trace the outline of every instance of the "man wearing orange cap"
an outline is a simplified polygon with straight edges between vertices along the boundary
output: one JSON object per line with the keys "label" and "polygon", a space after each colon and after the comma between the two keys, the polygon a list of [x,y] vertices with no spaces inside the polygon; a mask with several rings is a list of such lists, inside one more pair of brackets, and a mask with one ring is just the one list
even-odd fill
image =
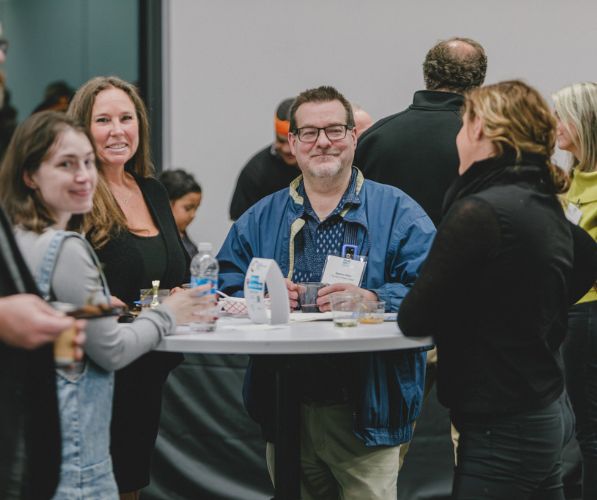
{"label": "man wearing orange cap", "polygon": [[288,186],[292,180],[300,174],[295,158],[292,154],[288,143],[289,121],[288,113],[294,99],[290,97],[279,104],[274,117],[274,123],[275,139],[273,144],[266,147],[254,155],[243,168],[238,178],[230,206],[230,218],[235,221],[251,206],[264,197]]}

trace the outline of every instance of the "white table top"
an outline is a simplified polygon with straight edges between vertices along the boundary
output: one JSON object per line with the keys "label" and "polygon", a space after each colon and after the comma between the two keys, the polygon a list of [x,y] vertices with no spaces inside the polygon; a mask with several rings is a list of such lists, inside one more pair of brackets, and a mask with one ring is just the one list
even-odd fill
{"label": "white table top", "polygon": [[189,333],[188,327],[177,327],[177,333],[166,337],[155,349],[163,351],[198,353],[239,354],[296,354],[358,352],[406,349],[421,347],[432,344],[432,338],[406,338],[399,330],[395,321],[372,325],[360,325],[356,327],[342,328],[334,326],[332,321],[292,322],[288,325],[259,325],[251,323],[248,319],[239,319],[223,318],[218,321],[216,331],[201,333]]}

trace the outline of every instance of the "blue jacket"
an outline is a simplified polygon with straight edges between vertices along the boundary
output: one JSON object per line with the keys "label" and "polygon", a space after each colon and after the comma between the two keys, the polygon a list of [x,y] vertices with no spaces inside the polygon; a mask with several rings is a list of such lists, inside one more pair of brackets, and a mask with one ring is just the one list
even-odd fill
{"label": "blue jacket", "polygon": [[[359,253],[369,258],[363,279],[363,287],[373,291],[385,302],[388,311],[397,311],[401,302],[414,282],[430,248],[435,232],[433,224],[417,203],[397,188],[365,180],[359,171],[356,190],[361,203],[342,212],[346,222],[356,222]],[[412,435],[412,424],[420,412],[423,393],[426,354],[421,349],[363,353],[358,356],[359,380],[363,382],[353,398],[355,402],[354,432],[367,446],[394,445],[409,441]],[[220,289],[227,294],[242,296],[245,274],[252,257],[274,258],[285,276],[292,278],[294,262],[294,238],[303,227],[303,198],[296,192],[302,177],[297,177],[290,186],[261,200],[244,213],[232,227],[217,257],[220,264]],[[274,426],[274,370],[265,356],[251,358],[245,378],[244,391],[245,405],[250,415],[261,425],[267,440],[272,439]]]}

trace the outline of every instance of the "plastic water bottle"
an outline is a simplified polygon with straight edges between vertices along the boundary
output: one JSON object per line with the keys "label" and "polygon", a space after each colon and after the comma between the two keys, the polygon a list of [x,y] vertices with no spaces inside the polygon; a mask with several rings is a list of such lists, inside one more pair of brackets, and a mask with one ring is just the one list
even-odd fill
{"label": "plastic water bottle", "polygon": [[[215,294],[218,282],[219,263],[212,255],[212,243],[203,242],[198,244],[198,252],[192,260],[190,265],[191,283],[192,287],[197,287],[207,284],[211,284],[211,291],[207,293]],[[191,330],[196,331],[214,331],[216,326],[216,317],[217,313],[215,305],[212,311],[207,311],[205,315],[199,320],[191,324]]]}

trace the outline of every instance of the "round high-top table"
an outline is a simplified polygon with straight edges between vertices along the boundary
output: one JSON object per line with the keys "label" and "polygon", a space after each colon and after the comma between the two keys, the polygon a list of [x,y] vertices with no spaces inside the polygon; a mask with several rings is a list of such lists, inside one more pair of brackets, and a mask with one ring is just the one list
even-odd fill
{"label": "round high-top table", "polygon": [[[300,496],[299,476],[300,472],[300,441],[299,434],[300,404],[290,386],[291,382],[287,368],[293,355],[309,354],[362,352],[409,349],[426,347],[432,345],[432,338],[407,338],[400,332],[394,320],[379,324],[342,328],[334,326],[333,321],[292,321],[287,325],[260,325],[251,323],[248,319],[221,318],[215,332],[191,333],[188,327],[178,327],[176,334],[166,336],[155,349],[162,351],[198,353],[277,355],[276,372],[276,442],[275,465],[275,500],[298,500]],[[299,313],[292,318],[302,318]]]}

